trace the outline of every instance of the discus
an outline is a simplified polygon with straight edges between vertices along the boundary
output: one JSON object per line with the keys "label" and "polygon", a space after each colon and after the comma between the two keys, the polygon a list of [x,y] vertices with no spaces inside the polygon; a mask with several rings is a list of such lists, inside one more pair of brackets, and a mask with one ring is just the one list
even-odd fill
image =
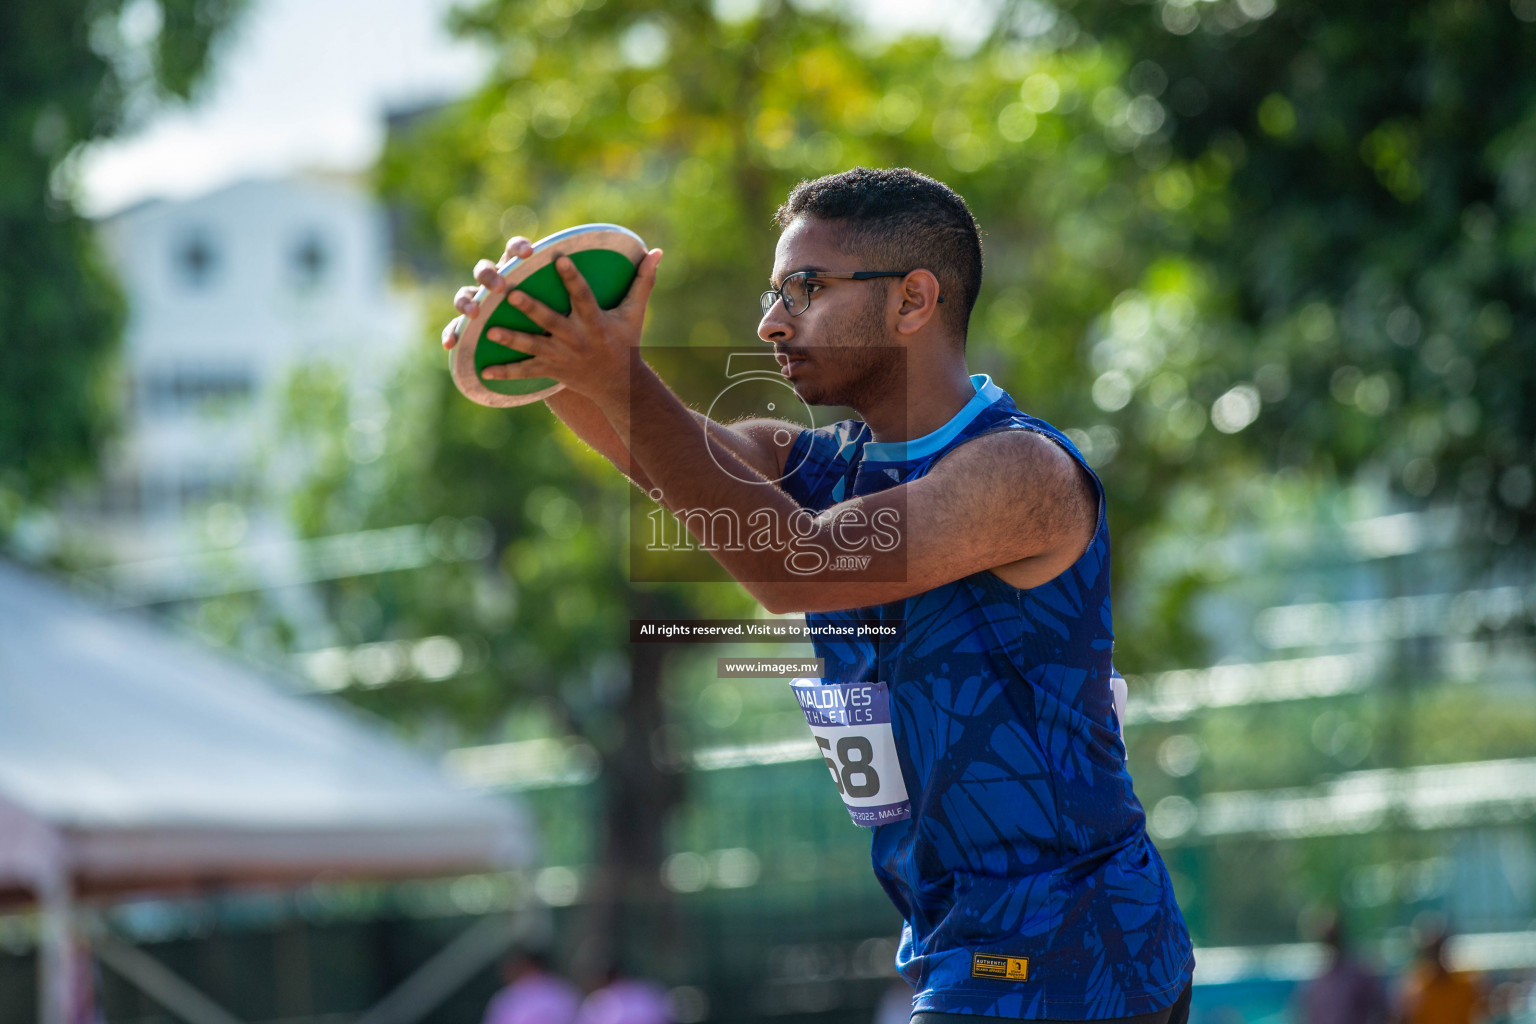
{"label": "discus", "polygon": [[545,378],[506,380],[484,378],[485,368],[519,362],[532,356],[483,337],[490,326],[541,335],[549,333],[504,299],[514,291],[523,292],[561,314],[569,314],[572,302],[554,263],[559,256],[568,256],[589,285],[600,308],[612,309],[623,300],[648,249],[637,234],[616,224],[599,223],[576,226],[548,236],[535,243],[531,256],[514,258],[497,268],[509,287],[500,302],[484,303],[489,291],[483,285],[473,298],[482,308],[474,319],[461,315],[453,325],[457,343],[450,355],[454,384],[470,400],[489,407],[513,407],[540,401],[560,391],[564,385]]}

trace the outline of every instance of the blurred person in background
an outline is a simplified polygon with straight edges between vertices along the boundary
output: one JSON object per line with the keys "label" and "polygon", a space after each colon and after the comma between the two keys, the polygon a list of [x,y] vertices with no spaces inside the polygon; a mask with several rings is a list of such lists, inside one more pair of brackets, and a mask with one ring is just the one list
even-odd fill
{"label": "blurred person in background", "polygon": [[619,969],[611,969],[603,986],[594,991],[582,1002],[575,1019],[577,1024],[674,1024],[670,1001],[665,990],[655,982],[627,976]]}
{"label": "blurred person in background", "polygon": [[1296,1009],[1297,1024],[1386,1024],[1390,1016],[1387,995],[1376,974],[1352,954],[1342,922],[1336,913],[1328,913],[1317,928],[1316,939],[1328,947],[1329,957],[1323,973],[1302,988]]}
{"label": "blurred person in background", "polygon": [[507,957],[503,970],[505,985],[493,998],[487,1008],[483,1024],[572,1024],[582,1001],[582,993],[576,986],[553,971],[546,956],[538,951],[520,950]]}
{"label": "blurred person in background", "polygon": [[1435,922],[1419,928],[1420,943],[1418,955],[1404,980],[1400,1003],[1402,1024],[1478,1024],[1487,1018],[1487,1004],[1480,982],[1469,973],[1449,970],[1445,956],[1449,930],[1443,923]]}

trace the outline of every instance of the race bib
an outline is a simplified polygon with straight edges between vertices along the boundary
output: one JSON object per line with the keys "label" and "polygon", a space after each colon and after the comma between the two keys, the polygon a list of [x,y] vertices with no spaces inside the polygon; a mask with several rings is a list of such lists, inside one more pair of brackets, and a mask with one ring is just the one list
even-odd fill
{"label": "race bib", "polygon": [[891,723],[888,685],[879,682],[831,683],[805,678],[792,680],[791,687],[855,825],[874,826],[910,818],[910,802],[899,765]]}

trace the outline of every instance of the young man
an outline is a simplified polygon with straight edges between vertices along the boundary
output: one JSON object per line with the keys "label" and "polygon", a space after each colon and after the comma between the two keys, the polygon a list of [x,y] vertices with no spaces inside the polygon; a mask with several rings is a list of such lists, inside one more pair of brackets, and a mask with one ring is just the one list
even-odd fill
{"label": "young man", "polygon": [[[493,330],[488,336],[534,356],[501,369],[502,377],[551,377],[567,385],[547,403],[566,424],[664,505],[700,525],[719,512],[745,523],[786,524],[796,552],[858,552],[869,560],[856,572],[843,559],[790,557],[776,544],[712,545],[701,525],[699,542],[771,612],[807,612],[827,677],[796,681],[795,690],[854,820],[871,826],[876,876],[906,920],[897,965],[917,991],[914,1020],[936,1024],[958,1014],[1060,1021],[1127,1020],[1173,1024],[1186,1018],[1193,961],[1187,933],[1131,785],[1113,703],[1107,530],[1099,481],[1060,431],[1022,412],[988,378],[966,372],[963,343],[982,277],[976,223],[959,195],[914,171],[857,169],[797,185],[777,214],[781,233],[758,334],[773,346],[783,375],[805,403],[852,406],[863,418],[812,430],[770,419],[719,425],[686,408],[648,367],[632,359],[662,253],[650,251],[624,304],[603,313],[568,259],[556,263],[575,303],[566,318],[515,292],[509,300],[550,333],[544,337]],[[482,260],[474,276],[498,299],[507,290],[493,264]],[[455,298],[460,312],[477,312],[469,287]],[[527,254],[527,240],[512,239],[504,256]]]}

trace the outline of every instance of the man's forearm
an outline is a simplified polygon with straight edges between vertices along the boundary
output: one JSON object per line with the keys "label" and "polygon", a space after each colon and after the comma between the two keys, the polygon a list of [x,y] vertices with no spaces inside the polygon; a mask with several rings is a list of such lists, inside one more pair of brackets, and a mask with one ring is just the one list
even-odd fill
{"label": "man's forearm", "polygon": [[[708,436],[707,420],[687,408],[649,367],[640,362],[632,373],[629,401],[604,410],[638,469],[653,484],[653,497],[660,491],[659,502],[674,513],[727,511],[744,522],[760,511],[784,523],[794,516],[809,516],[789,496],[748,467],[734,453]],[[762,601],[762,587],[792,581],[784,569],[782,553],[745,549],[738,545],[717,545],[709,537],[698,535],[691,517],[685,524],[722,566]]]}
{"label": "man's forearm", "polygon": [[[710,420],[683,404],[660,377],[638,357],[627,402],[616,402],[603,410],[614,432],[640,472],[664,493],[661,502],[669,508],[732,508],[742,513],[775,504],[784,515],[799,507],[720,442],[710,438]],[[644,425],[638,432],[633,429],[634,422]]]}
{"label": "man's forearm", "polygon": [[[595,401],[563,390],[547,400],[553,410],[573,431],[645,490],[652,490],[655,474],[642,468],[630,448],[630,400],[627,394],[599,406]],[[707,437],[710,449],[723,456],[729,452],[738,474],[766,480],[767,467],[758,468],[755,460],[749,470],[742,451],[752,447],[753,442],[729,425],[713,421],[703,413],[684,405],[637,355],[631,383],[636,379],[636,371],[652,379],[675,408],[680,408],[692,420],[695,427]],[[773,461],[774,454],[757,451],[758,461]],[[693,436],[688,429],[673,435],[679,440]],[[723,463],[719,457],[709,463],[709,469],[718,469]]]}
{"label": "man's forearm", "polygon": [[556,416],[580,439],[603,456],[643,490],[649,491],[654,486],[629,453],[623,439],[602,409],[592,400],[566,388],[548,397],[544,402]]}
{"label": "man's forearm", "polygon": [[[611,409],[603,409],[590,399],[569,390],[562,390],[546,399],[545,403],[562,423],[591,448],[595,450],[644,490],[649,491],[654,485],[629,452],[627,444],[629,416],[622,403],[615,403]],[[700,428],[718,432],[727,430],[723,425],[711,423],[703,413],[690,409],[689,414]]]}

